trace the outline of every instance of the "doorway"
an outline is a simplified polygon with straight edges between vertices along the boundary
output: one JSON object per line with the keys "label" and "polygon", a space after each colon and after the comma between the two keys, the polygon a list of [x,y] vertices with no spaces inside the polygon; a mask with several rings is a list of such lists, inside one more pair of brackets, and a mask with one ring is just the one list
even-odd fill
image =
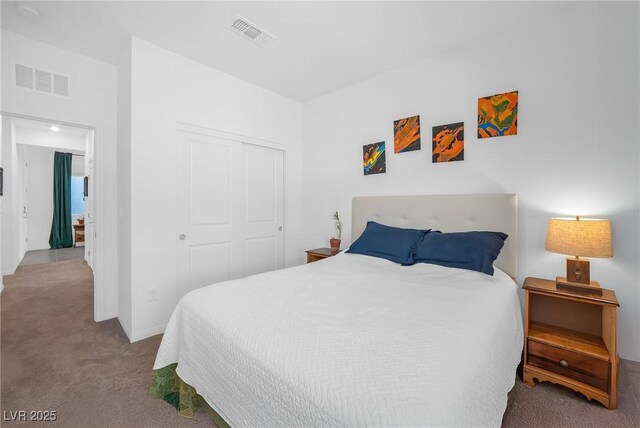
{"label": "doorway", "polygon": [[[94,266],[95,190],[94,178],[95,130],[89,127],[2,113],[2,149],[0,160],[4,170],[5,189],[2,199],[2,237],[1,262],[3,275],[13,275],[20,266],[76,259],[83,259],[92,270]],[[69,159],[69,192],[66,192],[69,199],[68,216],[63,216],[63,221],[70,226],[72,245],[65,244],[63,248],[51,249],[50,244],[54,202],[54,158],[58,152]]]}

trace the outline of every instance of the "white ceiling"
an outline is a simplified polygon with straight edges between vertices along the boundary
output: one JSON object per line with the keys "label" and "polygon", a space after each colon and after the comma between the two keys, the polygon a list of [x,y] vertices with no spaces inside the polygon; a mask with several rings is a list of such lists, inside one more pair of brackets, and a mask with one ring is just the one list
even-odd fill
{"label": "white ceiling", "polygon": [[[73,136],[82,138],[83,142],[89,131],[89,129],[60,124],[55,122],[48,122],[39,120],[35,120],[23,118],[12,118],[14,125],[19,128],[40,132],[53,134]],[[56,132],[51,130],[52,125],[60,129]]]}
{"label": "white ceiling", "polygon": [[[90,131],[87,129],[69,126],[60,124],[22,118],[11,118],[15,128],[15,133],[16,143],[19,144],[38,147],[50,150],[60,150],[77,154],[84,154],[86,143],[86,136]],[[50,129],[54,125],[58,127],[59,131],[55,132]]]}
{"label": "white ceiling", "polygon": [[[113,64],[117,62],[129,36],[134,35],[172,51],[296,100],[306,101],[381,73],[466,43],[485,38],[488,44],[488,54],[499,54],[500,37],[506,37],[519,26],[559,7],[559,2],[197,2],[183,1],[161,2],[74,2],[2,1],[2,28],[50,44]],[[238,14],[276,35],[278,39],[272,46],[261,48],[227,30]],[[41,14],[38,20],[25,19],[15,6],[20,3],[31,6]]]}

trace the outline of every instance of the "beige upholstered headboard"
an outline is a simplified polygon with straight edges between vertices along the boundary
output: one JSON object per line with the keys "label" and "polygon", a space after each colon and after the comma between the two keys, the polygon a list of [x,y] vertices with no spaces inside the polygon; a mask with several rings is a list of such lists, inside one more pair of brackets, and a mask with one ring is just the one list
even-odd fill
{"label": "beige upholstered headboard", "polygon": [[505,233],[509,235],[495,265],[514,279],[517,275],[518,255],[518,203],[516,194],[469,194],[465,195],[434,195],[400,196],[354,197],[352,209],[352,241],[358,238],[364,230],[367,222],[371,220],[384,224],[398,227],[431,229],[446,232],[479,231],[495,231]]}

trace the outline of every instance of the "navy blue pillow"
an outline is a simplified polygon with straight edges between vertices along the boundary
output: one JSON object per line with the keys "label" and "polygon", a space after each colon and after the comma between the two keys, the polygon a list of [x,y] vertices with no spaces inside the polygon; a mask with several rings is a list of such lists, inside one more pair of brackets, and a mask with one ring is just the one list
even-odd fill
{"label": "navy blue pillow", "polygon": [[404,265],[410,265],[414,263],[413,257],[418,246],[428,230],[405,229],[383,225],[369,220],[363,233],[350,247],[346,252],[365,255],[382,258]]}
{"label": "navy blue pillow", "polygon": [[416,263],[427,263],[477,271],[490,275],[494,273],[493,263],[497,258],[508,235],[500,232],[473,231],[473,232],[450,233],[432,232],[427,234],[423,239],[417,250],[414,259]]}

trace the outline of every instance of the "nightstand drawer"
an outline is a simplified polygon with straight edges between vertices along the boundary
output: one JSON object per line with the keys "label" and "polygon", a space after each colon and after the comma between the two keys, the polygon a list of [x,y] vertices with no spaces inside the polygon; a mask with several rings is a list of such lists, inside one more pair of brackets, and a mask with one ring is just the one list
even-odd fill
{"label": "nightstand drawer", "polygon": [[528,357],[527,355],[528,364],[574,379],[607,392],[609,379],[609,363],[605,361],[582,354],[531,340],[528,340]]}

